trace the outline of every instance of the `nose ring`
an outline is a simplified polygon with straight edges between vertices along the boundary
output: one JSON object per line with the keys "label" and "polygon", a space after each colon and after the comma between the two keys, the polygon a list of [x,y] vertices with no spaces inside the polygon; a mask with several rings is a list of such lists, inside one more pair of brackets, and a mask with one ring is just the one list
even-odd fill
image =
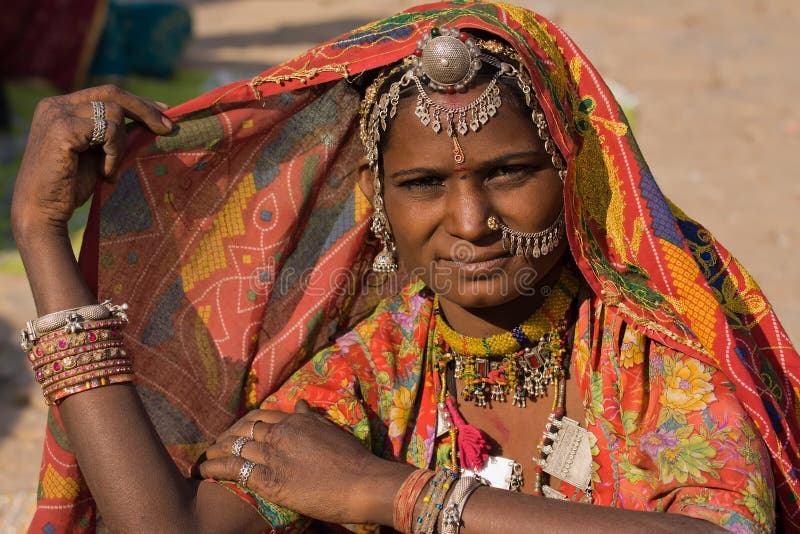
{"label": "nose ring", "polygon": [[504,224],[495,216],[490,216],[485,224],[493,231],[501,230],[503,248],[513,255],[523,256],[535,259],[548,254],[556,248],[564,235],[565,228],[564,211],[563,206],[560,213],[550,226],[539,232],[529,233],[514,230]]}

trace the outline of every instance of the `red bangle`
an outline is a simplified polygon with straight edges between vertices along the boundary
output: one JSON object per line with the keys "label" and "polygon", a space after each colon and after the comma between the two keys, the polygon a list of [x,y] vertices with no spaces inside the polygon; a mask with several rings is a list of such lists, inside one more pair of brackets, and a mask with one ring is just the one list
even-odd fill
{"label": "red bangle", "polygon": [[393,515],[393,520],[394,528],[400,532],[407,533],[412,533],[412,523],[415,505],[420,495],[430,480],[434,477],[435,473],[432,471],[424,469],[418,469],[409,475],[398,490],[394,498]]}
{"label": "red bangle", "polygon": [[45,395],[46,402],[49,406],[56,404],[64,398],[81,392],[96,388],[115,384],[131,382],[134,380],[134,376],[130,371],[126,372],[123,371],[118,374],[109,375],[92,378],[82,383],[73,386],[69,386],[54,390]]}
{"label": "red bangle", "polygon": [[74,377],[110,367],[131,366],[130,360],[126,358],[118,358],[116,359],[99,361],[84,365],[59,373],[41,381],[40,384],[43,389],[46,389],[54,384],[61,382]]}

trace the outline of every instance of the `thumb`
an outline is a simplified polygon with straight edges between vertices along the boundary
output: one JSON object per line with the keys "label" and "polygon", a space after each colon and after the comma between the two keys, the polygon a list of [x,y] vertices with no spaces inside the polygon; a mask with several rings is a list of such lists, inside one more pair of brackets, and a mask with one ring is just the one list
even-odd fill
{"label": "thumb", "polygon": [[305,400],[301,399],[296,402],[294,410],[295,413],[313,413],[308,403]]}

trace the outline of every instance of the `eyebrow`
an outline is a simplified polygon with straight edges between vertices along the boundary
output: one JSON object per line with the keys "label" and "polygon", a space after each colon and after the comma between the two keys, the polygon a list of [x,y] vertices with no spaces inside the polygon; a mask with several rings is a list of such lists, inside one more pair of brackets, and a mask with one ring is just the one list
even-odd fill
{"label": "eyebrow", "polygon": [[[460,172],[472,168],[481,171],[488,169],[495,168],[516,160],[528,157],[540,157],[546,155],[541,151],[520,151],[501,155],[495,158],[489,159],[474,167],[468,165],[459,169]],[[413,167],[415,168],[403,169],[392,173],[388,178],[395,179],[409,176],[430,175],[441,175],[441,170],[428,167]]]}

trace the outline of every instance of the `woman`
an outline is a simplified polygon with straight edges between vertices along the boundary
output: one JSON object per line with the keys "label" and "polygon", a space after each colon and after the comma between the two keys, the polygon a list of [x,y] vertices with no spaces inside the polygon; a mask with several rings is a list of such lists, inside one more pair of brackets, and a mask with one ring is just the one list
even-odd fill
{"label": "woman", "polygon": [[[661,196],[612,97],[591,66],[559,29],[521,8],[482,4],[425,6],[355,31],[241,86],[222,88],[207,100],[173,111],[179,129],[175,137],[134,134],[116,190],[101,188],[96,207],[100,247],[83,255],[84,272],[106,292],[147,310],[127,327],[125,339],[135,356],[138,392],[127,385],[45,390],[60,407],[50,427],[42,484],[45,500],[34,525],[93,526],[95,514],[78,481],[72,449],[105,521],[115,528],[225,530],[263,529],[263,516],[276,526],[293,518],[270,499],[327,522],[375,522],[417,532],[440,520],[442,529],[529,528],[533,521],[554,528],[772,529],[774,490],[784,526],[796,525],[795,354],[759,290],[720,245]],[[69,115],[72,139],[33,135],[15,195],[15,228],[41,314],[88,304],[94,299],[75,268],[63,238],[63,224],[86,189],[49,199],[55,176],[70,188],[94,181],[69,167],[55,173],[51,166],[58,148],[82,152],[94,141],[103,145],[105,174],[111,174],[121,147],[117,131],[101,131],[127,114],[141,118],[156,135],[168,132],[156,105],[101,88],[45,104],[40,114]],[[370,308],[374,278],[356,276],[376,254],[362,245],[369,197],[375,207],[372,227],[382,244],[375,270],[392,270],[395,254],[412,282],[309,363],[264,408],[291,408],[301,397],[371,446],[374,455],[300,404],[295,415],[256,410],[238,422],[209,451],[202,475],[241,482],[221,485],[186,481],[175,468],[159,437],[179,466],[188,467],[242,405],[255,406],[298,360]],[[499,485],[605,507],[526,496],[476,485],[466,473],[445,493],[426,483],[446,485],[456,467],[467,467]],[[103,380],[128,380],[127,354],[113,353],[121,363]],[[365,87],[360,140],[355,134],[357,90]],[[52,491],[55,478],[76,482],[69,496]],[[103,319],[122,325],[121,310],[108,305]],[[88,153],[63,160],[86,171]],[[36,368],[38,337],[26,339]]]}

